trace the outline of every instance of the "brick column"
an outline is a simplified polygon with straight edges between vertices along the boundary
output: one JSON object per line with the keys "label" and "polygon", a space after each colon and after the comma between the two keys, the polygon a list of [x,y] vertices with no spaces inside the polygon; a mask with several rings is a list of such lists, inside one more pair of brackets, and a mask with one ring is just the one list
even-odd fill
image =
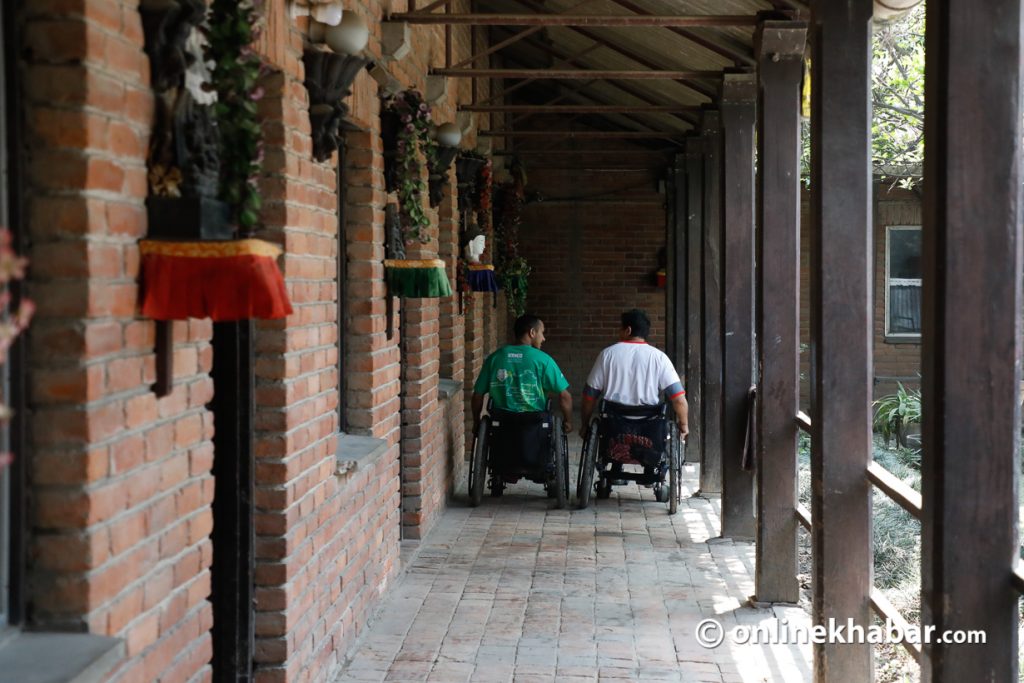
{"label": "brick column", "polygon": [[136,241],[146,234],[146,150],[154,112],[137,3],[98,0],[79,5],[73,16],[58,3],[27,3],[12,33],[22,43],[8,54],[19,55],[24,87],[17,117],[26,122],[19,146],[24,196],[12,198],[24,209],[22,226],[32,245],[28,294],[39,306],[28,336],[29,452],[16,454],[27,468],[30,491],[30,627],[87,632],[124,638],[126,657],[111,679],[117,681],[155,680],[173,675],[181,681],[203,675],[210,657],[209,567],[211,563],[212,415],[205,407],[212,394],[209,321],[174,323],[174,373],[172,394],[158,400],[150,387],[155,380],[154,323],[136,316],[140,259]]}

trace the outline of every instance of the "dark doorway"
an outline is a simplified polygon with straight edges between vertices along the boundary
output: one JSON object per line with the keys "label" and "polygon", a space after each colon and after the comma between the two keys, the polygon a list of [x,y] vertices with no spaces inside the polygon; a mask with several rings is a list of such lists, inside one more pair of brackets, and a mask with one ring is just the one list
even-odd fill
{"label": "dark doorway", "polygon": [[253,521],[254,477],[254,380],[253,323],[249,321],[214,323],[212,376],[214,383],[214,398],[210,405],[214,413],[215,432],[213,473],[215,478],[212,539],[214,550],[211,599],[213,607],[213,680],[217,683],[249,683],[253,678],[254,628],[254,551],[255,537]]}
{"label": "dark doorway", "polygon": [[[27,621],[25,579],[27,563],[27,451],[25,447],[26,419],[25,378],[26,335],[22,334],[13,343],[0,373],[3,401],[13,412],[13,417],[0,428],[0,452],[13,454],[13,460],[6,466],[0,466],[0,628],[23,625]],[[27,238],[21,227],[21,157],[19,143],[25,139],[21,134],[20,87],[17,66],[18,43],[14,20],[22,2],[5,2],[0,10],[0,122],[0,223],[11,230],[13,249],[21,255],[27,252]],[[10,288],[12,309],[18,306],[22,295],[20,282],[12,282]]]}
{"label": "dark doorway", "polygon": [[348,329],[347,264],[346,197],[347,186],[346,167],[346,144],[343,138],[337,146],[338,158],[336,175],[337,181],[337,206],[338,228],[337,251],[337,295],[338,317],[337,332],[338,404],[338,418],[339,432],[344,433],[348,427],[346,406],[347,386],[347,370],[345,361],[347,346],[346,336]]}

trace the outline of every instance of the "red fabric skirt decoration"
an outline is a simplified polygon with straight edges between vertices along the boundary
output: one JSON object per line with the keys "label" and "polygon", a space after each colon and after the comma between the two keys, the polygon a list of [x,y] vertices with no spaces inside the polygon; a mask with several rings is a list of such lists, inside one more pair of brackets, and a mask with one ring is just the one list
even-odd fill
{"label": "red fabric skirt decoration", "polygon": [[142,278],[142,314],[154,320],[181,320],[189,318],[210,318],[216,322],[283,318],[293,311],[286,292],[283,277],[277,265],[281,249],[275,245],[256,239],[245,240],[180,242],[148,240],[140,242]]}

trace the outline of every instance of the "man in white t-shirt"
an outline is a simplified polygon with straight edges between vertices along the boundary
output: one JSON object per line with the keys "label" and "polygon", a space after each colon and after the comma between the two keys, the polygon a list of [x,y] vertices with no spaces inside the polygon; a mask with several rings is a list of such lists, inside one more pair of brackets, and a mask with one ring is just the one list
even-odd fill
{"label": "man in white t-shirt", "polygon": [[620,341],[604,349],[599,355],[588,377],[583,395],[581,437],[585,435],[598,398],[603,395],[606,400],[629,406],[654,406],[665,400],[671,402],[681,437],[685,438],[688,433],[688,406],[681,381],[671,361],[665,353],[647,344],[646,339],[650,331],[650,320],[643,310],[633,309],[622,314],[621,319]]}

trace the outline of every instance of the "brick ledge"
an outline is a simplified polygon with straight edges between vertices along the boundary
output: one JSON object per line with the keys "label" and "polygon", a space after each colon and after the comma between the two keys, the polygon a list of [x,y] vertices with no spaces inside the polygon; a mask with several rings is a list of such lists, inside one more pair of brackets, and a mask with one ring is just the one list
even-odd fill
{"label": "brick ledge", "polygon": [[340,476],[347,476],[360,467],[368,467],[377,461],[388,449],[387,441],[371,437],[341,433],[338,437],[338,442],[336,454],[336,468],[335,475]]}
{"label": "brick ledge", "polygon": [[125,644],[123,639],[89,634],[34,632],[16,632],[0,644],[0,670],[13,681],[20,683],[98,683],[105,680],[109,674],[125,657]]}

